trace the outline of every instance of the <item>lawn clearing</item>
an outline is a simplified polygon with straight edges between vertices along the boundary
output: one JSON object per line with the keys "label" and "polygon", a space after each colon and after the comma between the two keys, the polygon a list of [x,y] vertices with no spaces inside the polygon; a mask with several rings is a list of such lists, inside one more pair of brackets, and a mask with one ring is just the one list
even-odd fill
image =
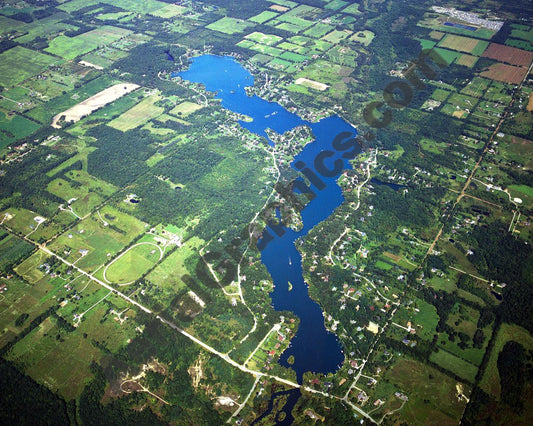
{"label": "lawn clearing", "polygon": [[[385,379],[397,386],[400,390],[408,395],[409,399],[400,413],[402,420],[408,424],[458,424],[460,420],[467,403],[464,399],[458,400],[457,395],[456,381],[432,367],[417,361],[402,357],[389,369],[385,373]],[[464,394],[469,395],[470,390],[468,385],[462,385]]]}

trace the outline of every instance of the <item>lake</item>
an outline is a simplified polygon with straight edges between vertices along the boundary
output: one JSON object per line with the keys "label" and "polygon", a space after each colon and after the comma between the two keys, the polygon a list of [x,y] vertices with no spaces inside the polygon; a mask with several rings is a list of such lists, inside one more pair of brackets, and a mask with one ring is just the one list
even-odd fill
{"label": "lake", "polygon": [[[233,58],[210,55],[204,55],[193,59],[188,70],[176,74],[185,80],[203,84],[209,92],[214,92],[224,108],[251,117],[251,122],[239,122],[243,127],[256,134],[268,138],[265,130],[269,128],[281,134],[298,126],[305,125],[310,127],[315,137],[315,141],[306,145],[290,165],[294,168],[297,161],[303,170],[302,163],[321,180],[310,187],[316,195],[301,211],[303,227],[300,231],[285,228],[282,237],[267,229],[272,239],[261,245],[261,259],[271,276],[275,286],[271,296],[274,309],[292,311],[301,319],[300,326],[288,349],[281,356],[280,363],[295,370],[300,384],[305,371],[327,374],[337,371],[344,359],[343,348],[336,335],[325,328],[323,312],[318,304],[308,296],[308,285],[304,282],[301,256],[294,243],[306,235],[316,225],[331,216],[334,211],[344,200],[341,189],[335,182],[342,171],[351,167],[347,159],[342,156],[346,152],[335,149],[332,142],[340,132],[345,132],[344,137],[354,137],[357,133],[353,126],[338,116],[328,117],[316,123],[309,122],[290,112],[277,103],[269,102],[256,96],[247,96],[244,87],[253,85],[253,75]],[[322,156],[324,166],[333,172],[324,177],[318,173],[315,162],[318,156]],[[286,360],[293,354],[295,363],[290,367]],[[289,291],[289,281],[293,287]]]}

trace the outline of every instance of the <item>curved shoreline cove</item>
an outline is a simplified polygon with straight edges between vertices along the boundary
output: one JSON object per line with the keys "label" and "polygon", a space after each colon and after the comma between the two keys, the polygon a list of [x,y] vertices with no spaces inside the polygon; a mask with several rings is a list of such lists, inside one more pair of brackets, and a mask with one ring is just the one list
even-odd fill
{"label": "curved shoreline cove", "polygon": [[[266,101],[256,96],[247,96],[244,87],[253,85],[253,76],[233,58],[210,55],[204,55],[193,59],[188,70],[175,74],[188,81],[204,84],[207,91],[215,92],[223,107],[252,118],[251,122],[239,122],[243,127],[254,133],[268,138],[265,130],[269,128],[281,134],[298,126],[305,125],[310,127],[315,137],[315,141],[306,145],[291,163],[291,167],[306,174],[313,173],[319,179],[310,179],[310,188],[315,196],[301,211],[303,227],[298,231],[276,225],[277,233],[270,229],[266,229],[272,238],[265,244],[260,241],[262,261],[273,279],[274,289],[271,295],[273,307],[279,311],[286,310],[294,312],[300,319],[300,327],[290,346],[281,356],[280,363],[295,370],[300,384],[305,371],[327,374],[337,371],[344,360],[342,346],[336,335],[325,328],[323,312],[318,304],[308,296],[308,285],[304,282],[301,256],[294,243],[306,235],[316,225],[329,217],[344,200],[341,189],[337,184],[337,180],[342,171],[351,167],[349,162],[361,149],[347,153],[347,144],[333,142],[338,135],[355,137],[357,133],[353,126],[337,116],[332,116],[315,123],[309,122],[286,110],[279,104]],[[291,366],[287,361],[292,354],[296,360]]]}

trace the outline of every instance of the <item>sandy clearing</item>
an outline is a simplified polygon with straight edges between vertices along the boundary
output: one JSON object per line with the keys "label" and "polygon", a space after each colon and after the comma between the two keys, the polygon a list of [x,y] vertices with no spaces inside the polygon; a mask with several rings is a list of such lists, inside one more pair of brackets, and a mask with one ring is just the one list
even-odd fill
{"label": "sandy clearing", "polygon": [[141,86],[131,83],[121,83],[110,87],[94,95],[72,107],[56,115],[53,119],[51,126],[55,128],[61,128],[58,122],[61,117],[64,117],[64,122],[77,122],[83,117],[88,115],[94,111],[119,98],[136,89]]}
{"label": "sandy clearing", "polygon": [[329,86],[323,83],[312,80],[305,78],[299,78],[294,82],[297,84],[312,88],[321,91],[325,91]]}

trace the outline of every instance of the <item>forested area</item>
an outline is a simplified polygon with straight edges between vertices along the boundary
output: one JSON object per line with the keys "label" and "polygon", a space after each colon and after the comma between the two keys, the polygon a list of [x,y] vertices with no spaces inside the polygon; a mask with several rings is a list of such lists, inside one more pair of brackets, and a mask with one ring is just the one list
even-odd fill
{"label": "forested area", "polygon": [[10,363],[2,358],[0,358],[0,375],[2,382],[2,386],[0,394],[0,423],[7,425],[13,425],[17,424],[24,425],[69,425],[75,422],[75,417],[69,417],[69,410],[66,402],[52,392],[46,387],[37,383],[28,376],[22,373]]}

